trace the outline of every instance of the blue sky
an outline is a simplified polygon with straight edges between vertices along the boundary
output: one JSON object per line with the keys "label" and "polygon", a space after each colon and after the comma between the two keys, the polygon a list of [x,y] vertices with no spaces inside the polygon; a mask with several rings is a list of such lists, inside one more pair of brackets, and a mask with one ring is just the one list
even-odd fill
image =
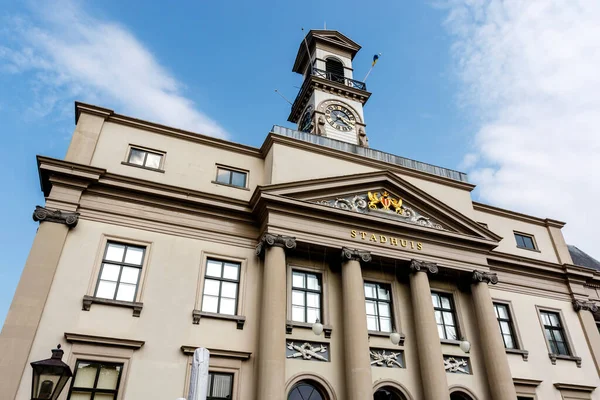
{"label": "blue sky", "polygon": [[[65,0],[37,2],[1,0],[0,5],[0,113],[3,144],[0,148],[3,165],[0,175],[4,188],[11,188],[3,195],[4,227],[0,232],[0,325],[4,319],[37,227],[30,217],[36,204],[43,204],[34,156],[64,157],[74,127],[73,102],[78,100],[110,108],[118,112],[259,147],[273,124],[288,126],[289,105],[274,92],[275,88],[292,101],[302,80],[290,71],[305,29],[337,29],[364,47],[354,60],[355,78],[364,77],[374,53],[383,55],[366,83],[373,95],[364,110],[371,147],[433,164],[466,171],[479,186],[473,197],[485,202],[537,215],[570,221],[566,239],[598,257],[600,253],[594,248],[589,224],[600,220],[595,201],[599,194],[598,178],[600,141],[593,128],[599,125],[600,83],[595,72],[600,64],[597,40],[600,12],[594,1],[532,1],[525,6],[517,1],[336,1],[271,2],[263,1],[181,1],[169,7],[160,2],[107,0],[100,2]],[[591,208],[584,218],[579,211]]]}

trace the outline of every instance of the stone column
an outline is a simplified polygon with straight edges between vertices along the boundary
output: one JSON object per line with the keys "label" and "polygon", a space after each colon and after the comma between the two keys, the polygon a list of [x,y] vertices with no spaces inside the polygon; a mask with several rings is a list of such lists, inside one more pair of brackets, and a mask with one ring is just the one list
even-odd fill
{"label": "stone column", "polygon": [[599,308],[593,301],[573,300],[573,305],[575,310],[578,314],[590,351],[591,352],[599,375],[600,375],[600,334],[598,331],[594,317],[592,313],[598,313]]}
{"label": "stone column", "polygon": [[514,400],[516,396],[513,380],[496,316],[494,311],[493,304],[488,285],[490,283],[495,285],[498,281],[496,273],[473,271],[472,282],[471,288],[473,304],[477,321],[482,353],[492,400]]}
{"label": "stone column", "polygon": [[16,290],[0,336],[0,391],[3,399],[11,400],[15,398],[30,352],[41,317],[55,274],[69,229],[77,225],[79,214],[48,210],[38,206],[33,215],[33,220],[41,222],[38,229]]}
{"label": "stone column", "polygon": [[373,387],[370,362],[368,333],[363,282],[360,261],[370,262],[372,258],[370,252],[342,248],[342,287],[343,309],[343,320],[345,355],[346,398],[350,400],[367,400],[373,398]]}
{"label": "stone column", "polygon": [[446,374],[443,362],[443,355],[435,318],[428,275],[438,273],[438,268],[436,264],[416,260],[412,260],[410,266],[411,271],[410,278],[410,284],[416,342],[419,361],[424,400],[449,400],[449,392]]}
{"label": "stone column", "polygon": [[258,372],[258,387],[257,398],[263,400],[282,400],[285,396],[285,372],[286,350],[286,262],[285,249],[294,249],[296,245],[295,238],[267,233],[263,236],[256,249],[256,255],[264,255],[264,261],[259,335]]}

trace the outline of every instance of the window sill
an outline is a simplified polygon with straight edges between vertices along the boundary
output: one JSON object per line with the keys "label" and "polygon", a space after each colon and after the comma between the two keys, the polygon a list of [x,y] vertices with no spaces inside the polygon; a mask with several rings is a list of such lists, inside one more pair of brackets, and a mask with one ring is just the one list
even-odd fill
{"label": "window sill", "polygon": [[239,189],[249,191],[250,189],[246,187],[242,187],[230,184],[228,184],[212,180],[211,183],[223,186]]}
{"label": "window sill", "polygon": [[112,306],[131,308],[133,309],[133,317],[140,317],[141,312],[143,307],[143,303],[139,302],[132,302],[108,299],[85,295],[83,298],[82,310],[86,311],[90,310],[92,304],[100,304]]}
{"label": "window sill", "polygon": [[517,246],[518,249],[526,250],[535,252],[540,253],[541,253],[541,251],[537,249],[532,249],[530,248]]}
{"label": "window sill", "polygon": [[461,341],[457,340],[445,339],[440,339],[440,343],[443,344],[455,346],[460,346]]}
{"label": "window sill", "polygon": [[582,359],[580,357],[572,356],[561,355],[550,353],[548,353],[549,357],[551,361],[552,365],[556,365],[556,360],[561,360],[572,361],[576,362],[577,368],[581,368],[582,363]]}
{"label": "window sill", "polygon": [[[289,319],[286,323],[286,334],[292,334],[293,329],[294,327],[302,329],[312,329],[313,324],[309,323],[300,322],[294,321],[289,321]],[[325,334],[325,338],[331,338],[332,331],[333,329],[331,325],[324,325],[323,330]]]}
{"label": "window sill", "polygon": [[505,348],[505,352],[508,354],[519,354],[522,356],[523,360],[524,361],[528,361],[528,356],[529,352],[527,350],[517,349],[511,349]]}
{"label": "window sill", "polygon": [[201,318],[207,318],[220,319],[234,321],[237,323],[237,329],[243,330],[244,325],[246,320],[246,316],[232,315],[219,314],[217,313],[203,312],[199,310],[193,310],[193,324],[199,324]]}
{"label": "window sill", "polygon": [[[369,329],[368,334],[370,338],[371,336],[389,338],[391,334],[391,332],[374,331],[370,330]],[[404,344],[405,339],[405,335],[402,333],[400,333],[400,341],[397,346],[403,346]]]}
{"label": "window sill", "polygon": [[138,168],[156,172],[162,173],[166,172],[164,171],[165,170],[148,167],[143,166],[127,162],[124,161],[120,163],[123,165],[125,165]]}

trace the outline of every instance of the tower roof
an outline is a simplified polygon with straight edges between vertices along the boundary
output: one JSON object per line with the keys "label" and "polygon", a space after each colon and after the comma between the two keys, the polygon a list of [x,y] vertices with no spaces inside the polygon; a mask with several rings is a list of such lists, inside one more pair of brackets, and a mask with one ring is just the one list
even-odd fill
{"label": "tower roof", "polygon": [[[361,48],[359,44],[353,41],[346,36],[339,32],[334,30],[310,30],[305,38],[309,48],[312,49],[316,46],[316,43],[321,43],[348,51],[353,59],[356,54]],[[305,45],[303,40],[300,44],[292,71],[302,74],[308,61],[306,45]]]}

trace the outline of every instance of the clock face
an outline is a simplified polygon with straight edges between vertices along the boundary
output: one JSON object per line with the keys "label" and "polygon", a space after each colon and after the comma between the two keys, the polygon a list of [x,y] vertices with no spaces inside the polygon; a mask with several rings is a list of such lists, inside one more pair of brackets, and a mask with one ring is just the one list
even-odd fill
{"label": "clock face", "polygon": [[336,129],[344,132],[348,132],[354,129],[356,119],[353,114],[348,108],[341,105],[335,104],[331,104],[326,107],[325,112],[325,116],[328,123]]}

